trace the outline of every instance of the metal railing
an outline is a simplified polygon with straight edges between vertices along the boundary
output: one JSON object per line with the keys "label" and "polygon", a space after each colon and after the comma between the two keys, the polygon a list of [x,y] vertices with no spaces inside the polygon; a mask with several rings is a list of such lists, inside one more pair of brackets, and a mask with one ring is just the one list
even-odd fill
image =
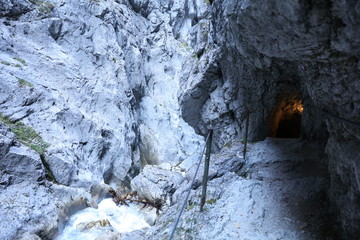
{"label": "metal railing", "polygon": [[248,139],[249,123],[250,113],[248,110],[247,113],[245,127],[245,133],[244,142],[243,153],[243,157],[244,161],[246,160],[246,156],[247,148]]}
{"label": "metal railing", "polygon": [[206,144],[206,151],[204,171],[202,185],[202,191],[200,207],[200,211],[203,212],[203,207],[205,203],[206,199],[206,194],[208,178],[209,168],[210,159],[211,147],[212,142],[213,130],[210,130],[208,136],[208,138]]}
{"label": "metal railing", "polygon": [[201,155],[200,154],[198,165],[190,185],[187,191],[186,197],[180,210],[168,240],[172,239],[176,230],[176,228],[180,220],[183,211],[187,203],[191,190],[192,189],[199,169],[202,161],[205,151],[206,149],[205,165],[203,179],[202,186],[203,184],[201,202],[200,207],[200,211],[203,211],[203,207],[205,203],[206,199],[206,190],[207,186],[208,176],[210,157],[212,138],[213,134],[213,130],[210,130],[207,136],[204,148]]}
{"label": "metal railing", "polygon": [[[175,233],[176,229],[188,200],[190,194],[194,184],[196,177],[202,161],[205,151],[206,149],[204,172],[202,182],[202,191],[200,207],[200,212],[203,212],[203,208],[205,204],[206,200],[206,194],[208,179],[210,160],[211,147],[213,135],[213,129],[211,129],[208,133],[203,150],[199,158],[198,164],[190,185],[187,191],[187,193],[184,201],[182,205],[173,227],[168,239],[168,240],[172,240],[173,237]],[[245,127],[245,133],[243,155],[244,160],[246,159],[247,145],[248,139],[249,123],[249,119],[250,113],[248,110],[247,113]],[[218,129],[225,127],[224,126],[221,127],[216,129]]]}

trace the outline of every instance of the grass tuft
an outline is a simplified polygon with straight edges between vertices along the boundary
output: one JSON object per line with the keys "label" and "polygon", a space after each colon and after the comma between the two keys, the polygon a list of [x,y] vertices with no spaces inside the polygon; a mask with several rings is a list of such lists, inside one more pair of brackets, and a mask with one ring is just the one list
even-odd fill
{"label": "grass tuft", "polygon": [[0,122],[6,124],[15,135],[18,141],[27,146],[38,153],[44,166],[46,173],[46,178],[51,181],[58,183],[55,178],[48,164],[45,160],[44,154],[49,146],[51,145],[47,143],[46,143],[36,131],[32,128],[19,121],[12,121],[7,117],[0,113]]}
{"label": "grass tuft", "polygon": [[205,202],[208,204],[212,204],[216,203],[217,199],[210,199]]}
{"label": "grass tuft", "polygon": [[11,65],[11,63],[6,61],[0,61],[0,63],[4,65],[9,66]]}
{"label": "grass tuft", "polygon": [[38,10],[40,14],[50,14],[53,10],[55,7],[56,6],[52,3],[47,1],[37,0],[31,0],[29,1],[38,6]]}
{"label": "grass tuft", "polygon": [[29,82],[24,79],[20,78],[17,77],[18,81],[19,87],[23,88],[24,87],[33,87],[33,84]]}
{"label": "grass tuft", "polygon": [[191,211],[196,205],[197,204],[193,204],[189,205],[185,211]]}
{"label": "grass tuft", "polygon": [[[25,66],[27,66],[27,65],[26,61],[18,57],[15,57],[12,59],[16,60],[21,63]],[[15,64],[15,66],[16,66],[16,65]]]}
{"label": "grass tuft", "polygon": [[42,139],[38,133],[32,128],[19,121],[14,122],[9,119],[8,117],[4,116],[0,113],[0,122],[2,122],[6,124],[16,136],[17,139],[22,143],[40,154],[43,154],[50,145],[44,141]]}

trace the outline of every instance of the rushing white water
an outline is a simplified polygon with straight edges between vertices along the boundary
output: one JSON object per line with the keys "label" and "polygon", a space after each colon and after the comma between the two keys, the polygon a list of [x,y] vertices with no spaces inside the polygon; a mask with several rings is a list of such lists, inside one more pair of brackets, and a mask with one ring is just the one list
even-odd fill
{"label": "rushing white water", "polygon": [[144,215],[137,209],[135,205],[125,206],[118,206],[110,199],[104,199],[98,204],[98,209],[92,208],[87,208],[77,213],[72,216],[61,234],[56,240],[92,240],[105,232],[113,230],[119,232],[128,232],[148,227],[151,227],[144,221]]}

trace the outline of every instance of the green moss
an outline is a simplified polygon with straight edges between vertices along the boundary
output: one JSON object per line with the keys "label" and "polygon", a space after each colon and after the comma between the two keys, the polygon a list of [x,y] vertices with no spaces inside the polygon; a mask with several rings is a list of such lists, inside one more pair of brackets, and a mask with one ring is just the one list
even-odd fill
{"label": "green moss", "polygon": [[39,0],[31,0],[29,1],[38,6],[38,9],[41,14],[49,14],[55,7],[56,6],[52,3],[47,1]]}
{"label": "green moss", "polygon": [[188,228],[181,227],[177,228],[177,230],[179,233],[186,234],[191,234],[195,232],[195,230],[191,228]]}
{"label": "green moss", "polygon": [[20,68],[21,68],[21,65],[20,64],[16,64],[15,67]]}
{"label": "green moss", "polygon": [[30,0],[30,2],[32,2],[34,4],[38,5],[42,4],[43,1],[41,0]]}
{"label": "green moss", "polygon": [[179,47],[185,49],[186,51],[193,52],[194,51],[192,47],[191,47],[185,42],[183,42],[179,44]]}
{"label": "green moss", "polygon": [[169,224],[169,223],[172,221],[168,220],[163,224],[163,228],[166,228]]}
{"label": "green moss", "polygon": [[40,14],[50,14],[53,10],[55,7],[56,6],[52,3],[47,1],[35,0],[34,2],[37,6],[38,4],[38,10]]}
{"label": "green moss", "polygon": [[170,223],[171,223],[175,220],[172,219],[168,219],[170,220],[165,221],[163,224],[161,229],[163,230],[167,228],[165,227],[168,227]]}
{"label": "green moss", "polygon": [[206,28],[208,24],[206,23],[208,22],[201,22],[200,24],[201,28]]}
{"label": "green moss", "polygon": [[224,147],[229,148],[231,147],[232,143],[232,141],[227,142],[224,146]]}
{"label": "green moss", "polygon": [[46,172],[46,177],[48,180],[58,184],[58,182],[55,177],[53,173],[50,168],[49,164],[47,163],[45,159],[44,154],[41,154],[40,157]]}
{"label": "green moss", "polygon": [[21,122],[17,122],[11,126],[10,127],[12,131],[13,132],[14,132],[18,140],[24,144],[40,154],[44,154],[44,153],[49,146],[50,145],[42,140],[42,139],[33,128],[27,126]]}
{"label": "green moss", "polygon": [[186,211],[190,211],[197,205],[195,204],[191,204],[187,207]]}
{"label": "green moss", "polygon": [[5,61],[1,61],[0,63],[4,64],[2,65],[10,66],[12,64],[9,62]]}
{"label": "green moss", "polygon": [[32,84],[24,79],[20,78],[17,78],[18,80],[19,87],[33,87],[33,84]]}
{"label": "green moss", "polygon": [[207,38],[208,36],[208,30],[207,32],[206,30],[202,32],[202,34],[203,38]]}
{"label": "green moss", "polygon": [[9,127],[14,134],[15,134],[17,139],[22,143],[40,154],[43,154],[50,145],[42,140],[42,139],[34,129],[30,127],[19,121],[15,122],[11,121],[8,117],[4,116],[0,113],[0,122],[2,122],[9,126]]}
{"label": "green moss", "polygon": [[19,121],[12,121],[7,117],[0,113],[0,122],[6,124],[15,135],[18,141],[32,149],[38,153],[39,153],[40,157],[45,169],[47,179],[56,183],[58,183],[55,178],[48,164],[45,160],[44,154],[49,146],[51,145],[42,140],[41,136],[32,128]]}
{"label": "green moss", "polygon": [[208,204],[212,204],[216,203],[217,199],[210,199],[205,202]]}
{"label": "green moss", "polygon": [[7,125],[12,124],[11,120],[7,117],[2,115],[2,113],[0,113],[0,122],[1,122]]}
{"label": "green moss", "polygon": [[[25,66],[27,66],[26,61],[18,57],[15,57],[12,59],[16,60],[21,63]],[[18,64],[17,63],[17,65],[18,65]],[[16,66],[16,65],[15,64],[15,66]]]}

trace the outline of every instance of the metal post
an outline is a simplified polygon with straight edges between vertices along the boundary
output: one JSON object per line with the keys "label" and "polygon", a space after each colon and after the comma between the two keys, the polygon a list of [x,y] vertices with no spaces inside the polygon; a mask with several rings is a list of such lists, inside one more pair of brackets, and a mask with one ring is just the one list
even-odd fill
{"label": "metal post", "polygon": [[243,155],[243,159],[246,160],[246,156],[247,146],[248,138],[249,122],[249,116],[250,114],[248,110],[247,113],[246,119],[245,130],[245,135],[244,144]]}
{"label": "metal post", "polygon": [[[195,181],[200,165],[202,161],[203,156],[205,152],[206,147],[204,146],[203,150],[200,156],[199,157],[199,161],[194,175],[190,185],[187,191],[187,193],[185,199],[177,217],[177,218],[171,232],[169,237],[168,240],[172,240],[173,237],[177,226],[180,220],[180,218],[185,207],[187,203],[190,193]],[[210,133],[209,133],[206,139],[206,143],[209,141],[210,137]]]}
{"label": "metal post", "polygon": [[205,162],[203,179],[202,184],[202,193],[200,206],[200,210],[201,212],[203,211],[203,207],[205,203],[206,199],[206,194],[208,178],[209,168],[210,157],[212,140],[213,130],[210,130],[209,134],[209,138],[207,143],[206,152]]}

